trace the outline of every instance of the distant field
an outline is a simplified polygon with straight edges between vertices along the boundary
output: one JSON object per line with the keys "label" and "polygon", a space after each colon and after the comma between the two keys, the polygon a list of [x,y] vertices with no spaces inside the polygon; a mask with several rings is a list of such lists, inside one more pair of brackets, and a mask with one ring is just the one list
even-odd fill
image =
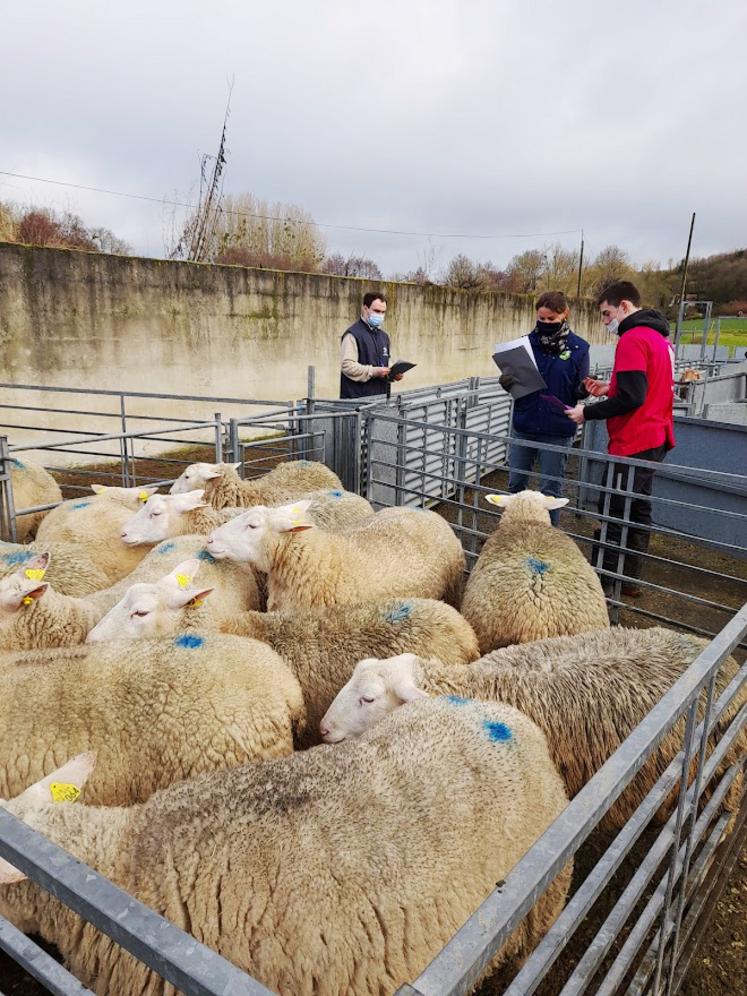
{"label": "distant field", "polygon": [[[747,316],[740,318],[721,318],[719,345],[728,346],[747,346]],[[700,343],[702,338],[703,324],[703,319],[688,319],[682,323],[683,334],[681,340],[683,344]],[[715,335],[716,319],[712,319],[709,327],[708,342],[713,343]]]}

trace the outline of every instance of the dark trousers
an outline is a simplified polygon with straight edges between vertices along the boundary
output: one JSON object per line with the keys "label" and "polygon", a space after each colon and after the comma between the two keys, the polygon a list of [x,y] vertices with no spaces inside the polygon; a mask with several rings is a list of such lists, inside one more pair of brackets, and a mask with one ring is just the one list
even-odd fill
{"label": "dark trousers", "polygon": [[[608,515],[617,520],[625,519],[626,496],[618,491],[630,491],[636,493],[630,502],[629,523],[650,526],[652,522],[652,507],[650,499],[653,484],[654,468],[633,467],[634,473],[632,487],[627,486],[631,469],[628,465],[615,463],[613,467],[612,487],[616,490],[611,491]],[[625,546],[630,552],[625,554],[620,572],[631,578],[641,578],[642,560],[640,555],[649,549],[650,531],[637,529],[631,525],[628,529]],[[631,458],[661,463],[667,451],[666,444],[630,455]],[[619,547],[624,523],[620,521],[608,522],[606,543]],[[618,550],[604,549],[603,569],[618,573]],[[604,514],[605,492],[600,492],[598,508],[600,514]],[[592,563],[596,564],[596,548],[592,547]],[[609,478],[605,475],[603,483]]]}

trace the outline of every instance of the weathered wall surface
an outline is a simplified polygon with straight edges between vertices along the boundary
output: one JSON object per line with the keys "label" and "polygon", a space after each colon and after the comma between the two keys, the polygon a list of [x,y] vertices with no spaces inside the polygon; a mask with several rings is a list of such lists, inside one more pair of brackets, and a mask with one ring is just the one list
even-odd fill
{"label": "weathered wall surface", "polygon": [[[0,244],[0,380],[18,383],[281,399],[305,396],[307,365],[317,366],[317,394],[337,397],[339,382],[338,354],[340,334],[359,315],[360,297],[370,283],[330,276],[185,263]],[[392,339],[394,357],[419,363],[407,380],[408,387],[448,381],[471,375],[495,375],[491,354],[493,343],[525,333],[534,323],[533,301],[525,296],[466,292],[446,288],[384,283],[389,305],[387,327]],[[574,329],[592,341],[603,342],[604,331],[586,303],[572,315]]]}

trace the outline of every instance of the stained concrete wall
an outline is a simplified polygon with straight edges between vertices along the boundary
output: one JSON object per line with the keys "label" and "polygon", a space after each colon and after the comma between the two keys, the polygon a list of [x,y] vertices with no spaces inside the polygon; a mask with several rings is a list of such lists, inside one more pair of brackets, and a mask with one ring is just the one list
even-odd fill
{"label": "stained concrete wall", "polygon": [[[360,299],[370,282],[329,276],[123,257],[64,250],[26,247],[0,243],[0,360],[5,381],[161,392],[197,393],[285,399],[305,395],[307,364],[316,365],[318,393],[336,397],[339,383],[338,353],[340,333],[359,315]],[[448,381],[471,375],[495,375],[490,355],[493,343],[525,333],[534,323],[533,301],[527,296],[466,292],[448,288],[384,283],[389,304],[387,325],[395,356],[419,363],[407,380],[408,387]],[[582,334],[602,343],[603,331],[586,304],[574,314],[574,327]]]}

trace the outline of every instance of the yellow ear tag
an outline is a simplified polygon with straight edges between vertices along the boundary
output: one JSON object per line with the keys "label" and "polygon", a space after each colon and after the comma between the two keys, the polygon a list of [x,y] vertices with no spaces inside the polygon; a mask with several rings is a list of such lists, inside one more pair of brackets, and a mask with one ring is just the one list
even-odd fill
{"label": "yellow ear tag", "polygon": [[40,581],[44,578],[46,571],[45,569],[37,569],[27,568],[24,573],[27,579],[31,580]]}
{"label": "yellow ear tag", "polygon": [[33,603],[34,599],[33,599],[29,596],[25,596],[22,601],[24,605],[30,605]]}
{"label": "yellow ear tag", "polygon": [[148,500],[150,496],[148,492],[143,490],[144,491],[140,491],[138,497],[140,501],[144,503]]}
{"label": "yellow ear tag", "polygon": [[79,798],[81,791],[78,787],[71,783],[53,782],[49,786],[53,802],[74,802]]}
{"label": "yellow ear tag", "polygon": [[179,588],[184,589],[188,586],[192,579],[192,577],[188,575],[179,573],[181,574],[176,574],[176,578]]}
{"label": "yellow ear tag", "polygon": [[195,598],[186,604],[190,607],[200,607],[203,603],[203,599]]}

